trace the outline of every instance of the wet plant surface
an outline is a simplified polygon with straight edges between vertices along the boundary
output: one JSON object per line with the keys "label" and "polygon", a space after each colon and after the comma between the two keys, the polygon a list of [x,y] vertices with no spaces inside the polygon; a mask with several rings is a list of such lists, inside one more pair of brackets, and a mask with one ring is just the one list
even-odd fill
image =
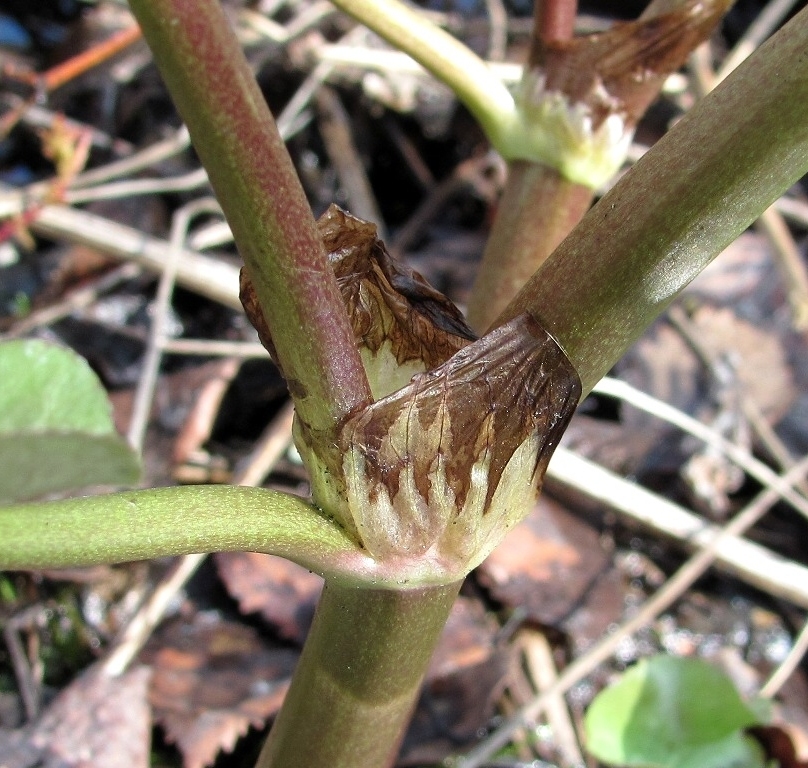
{"label": "wet plant surface", "polygon": [[[291,443],[284,383],[237,305],[237,256],[219,216],[209,211],[192,222],[170,306],[156,301],[157,266],[169,255],[169,226],[183,205],[210,194],[143,42],[131,40],[87,70],[59,78],[59,65],[100,47],[132,22],[117,3],[12,4],[0,16],[0,218],[0,328],[4,336],[57,340],[85,356],[111,393],[119,431],[143,435],[144,486],[212,482],[258,483],[306,496],[307,478]],[[252,765],[260,733],[277,713],[321,590],[320,577],[268,554],[220,553],[200,563],[159,561],[71,572],[0,572],[0,765]],[[604,389],[587,398],[572,421],[561,448],[587,461],[566,472],[552,468],[536,508],[465,583],[432,664],[400,759],[401,766],[437,765],[468,750],[606,637],[618,634],[699,545],[697,529],[717,530],[747,505],[764,486],[747,471],[623,391]],[[463,309],[468,298],[503,181],[504,167],[474,122],[444,87],[387,55],[386,46],[325,4],[230,4],[241,40],[281,128],[316,215],[334,202],[377,225],[390,251]],[[777,472],[794,464],[808,449],[808,358],[804,270],[808,198],[799,184],[774,209],[771,220],[748,231],[711,265],[615,368],[612,376],[696,419]],[[617,643],[612,655],[582,673],[514,738],[496,765],[581,765],[580,718],[597,691],[637,660],[659,652],[706,658],[725,669],[743,695],[755,695],[790,655],[808,609],[808,521],[791,507],[780,503],[745,535],[726,541],[707,574]],[[522,62],[530,28],[526,4],[506,3],[504,19],[485,10],[499,3],[430,3],[444,25],[478,52],[507,62]],[[700,87],[696,59],[690,69],[671,78],[664,97],[638,127],[636,156],[692,104]],[[798,665],[777,695],[774,721],[788,725],[795,745],[808,735],[808,683]],[[718,68],[764,6],[742,1],[709,44],[708,63]],[[166,345],[145,423],[132,425],[147,350],[156,333]],[[633,508],[628,484],[618,485],[609,502],[594,500],[584,470],[595,464],[653,493]],[[136,636],[124,629],[154,595],[164,595],[164,621]],[[580,23],[587,30],[605,28],[629,5],[584,3]],[[128,644],[130,649],[113,683],[89,665]],[[153,244],[153,261],[126,258],[126,236]],[[216,273],[194,260],[202,253],[222,267]],[[128,159],[132,164],[106,177],[101,173]]]}

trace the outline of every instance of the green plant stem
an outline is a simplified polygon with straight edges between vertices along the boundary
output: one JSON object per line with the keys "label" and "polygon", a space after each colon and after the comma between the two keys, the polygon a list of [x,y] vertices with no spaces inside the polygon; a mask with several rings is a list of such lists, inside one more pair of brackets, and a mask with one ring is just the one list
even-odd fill
{"label": "green plant stem", "polygon": [[368,567],[368,558],[342,528],[301,499],[280,492],[256,488],[225,486],[189,486],[124,492],[110,495],[11,506],[0,509],[0,569],[73,567],[122,562],[159,557],[213,551],[256,551],[282,556],[320,574],[356,581]]}
{"label": "green plant stem", "polygon": [[326,259],[307,200],[267,106],[220,3],[215,0],[132,0],[131,6],[212,183],[248,269],[272,336],[280,365],[287,380],[299,416],[313,429],[329,430],[345,416],[370,400],[370,391],[334,275]]}
{"label": "green plant stem", "polygon": [[485,249],[467,313],[469,323],[478,332],[483,332],[503,310],[547,258],[580,220],[591,204],[595,192],[590,187],[567,180],[557,171],[542,164],[523,161],[514,161],[509,164],[507,183],[497,209],[497,215]]}
{"label": "green plant stem", "polygon": [[308,639],[283,706],[257,764],[259,768],[382,768],[393,764],[433,650],[461,583],[406,591],[346,588],[327,581]]}
{"label": "green plant stem", "polygon": [[515,116],[515,104],[511,93],[498,77],[492,73],[484,61],[458,40],[397,0],[333,0],[335,5],[399,49],[409,55],[437,78],[449,86],[479,122],[494,145],[500,148]]}
{"label": "green plant stem", "polygon": [[808,9],[804,9],[663,137],[588,214],[531,279],[494,325],[528,311],[560,342],[581,377],[584,396],[676,295],[764,210],[808,169]]}

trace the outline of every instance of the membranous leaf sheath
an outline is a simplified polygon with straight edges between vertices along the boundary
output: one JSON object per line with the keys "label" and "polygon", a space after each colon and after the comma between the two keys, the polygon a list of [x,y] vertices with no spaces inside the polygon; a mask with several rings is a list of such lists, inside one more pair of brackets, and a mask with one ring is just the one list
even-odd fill
{"label": "membranous leaf sheath", "polygon": [[529,511],[552,453],[579,398],[577,376],[555,341],[526,314],[462,349],[441,366],[413,378],[409,385],[369,406],[346,423],[342,436],[344,443],[343,473],[346,484],[347,507],[364,546],[377,558],[427,557],[438,567],[458,576],[476,566]]}
{"label": "membranous leaf sheath", "polygon": [[[558,343],[529,315],[521,315],[476,341],[457,308],[416,274],[395,263],[375,236],[375,227],[332,208],[319,223],[367,370],[375,402],[344,419],[333,434],[324,435],[297,419],[295,441],[311,476],[313,502],[335,517],[386,571],[400,569],[410,585],[419,578],[457,580],[483,560],[509,530],[530,511],[551,455],[578,401],[581,382]],[[249,281],[242,279],[242,292],[259,330],[261,325],[249,300]]]}
{"label": "membranous leaf sheath", "polygon": [[369,379],[374,399],[378,399],[406,385],[414,374],[429,370],[443,363],[476,337],[455,305],[426,282],[421,275],[394,260],[376,235],[376,226],[347,214],[333,205],[317,222],[346,307]]}
{"label": "membranous leaf sheath", "polygon": [[708,36],[731,4],[731,0],[686,0],[676,4],[652,3],[640,19],[615,25],[605,31],[563,39],[546,40],[537,34],[532,38],[528,62],[516,95],[518,121],[505,155],[510,160],[523,159],[553,167],[567,180],[595,189],[609,182],[624,162],[636,125],[651,103],[657,98],[667,76],[679,68],[693,49]]}

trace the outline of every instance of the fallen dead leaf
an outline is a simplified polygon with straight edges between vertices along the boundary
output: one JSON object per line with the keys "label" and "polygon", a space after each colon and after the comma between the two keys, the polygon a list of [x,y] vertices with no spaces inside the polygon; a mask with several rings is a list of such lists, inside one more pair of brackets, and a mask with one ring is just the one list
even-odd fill
{"label": "fallen dead leaf", "polygon": [[150,670],[142,665],[118,677],[111,677],[92,666],[60,693],[35,724],[0,736],[0,768],[118,768],[148,768],[150,755],[151,721],[146,697]]}
{"label": "fallen dead leaf", "polygon": [[528,518],[510,532],[499,546],[477,570],[478,579],[490,592],[495,599],[510,607],[519,606],[525,610],[527,619],[548,626],[556,626],[576,606],[608,564],[608,557],[601,544],[598,532],[578,518],[567,512],[561,504],[543,495]]}
{"label": "fallen dead leaf", "polygon": [[285,559],[258,553],[229,552],[215,554],[215,561],[219,574],[229,593],[238,601],[241,611],[246,614],[258,612],[285,639],[302,644],[307,634],[322,587],[323,581],[321,577]]}
{"label": "fallen dead leaf", "polygon": [[403,745],[398,766],[405,766],[440,763],[452,752],[474,741],[480,728],[484,727],[493,715],[495,703],[505,686],[515,657],[512,646],[497,642],[498,625],[478,601],[460,596],[454,606],[428,670],[421,697]]}
{"label": "fallen dead leaf", "polygon": [[771,425],[776,425],[789,409],[796,396],[793,377],[782,341],[774,332],[756,326],[738,317],[732,309],[703,306],[691,318],[703,348],[715,359],[728,357],[735,370],[744,395],[754,402]]}
{"label": "fallen dead leaf", "polygon": [[164,728],[167,740],[177,745],[183,756],[183,768],[203,768],[212,764],[221,750],[230,751],[250,727],[261,728],[279,709],[298,655],[290,649],[272,649],[266,645],[253,628],[221,620],[217,615],[199,613],[190,623],[177,621],[165,627],[155,636],[143,655],[144,660],[152,665],[153,673],[149,694],[156,722]]}
{"label": "fallen dead leaf", "polygon": [[752,728],[748,732],[761,743],[768,759],[775,760],[779,768],[808,768],[808,738],[805,733],[787,725],[772,725]]}

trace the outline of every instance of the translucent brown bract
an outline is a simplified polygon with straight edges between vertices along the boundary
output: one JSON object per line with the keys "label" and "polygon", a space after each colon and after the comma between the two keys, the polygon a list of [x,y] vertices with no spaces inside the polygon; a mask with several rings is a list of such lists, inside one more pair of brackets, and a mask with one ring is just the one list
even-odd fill
{"label": "translucent brown bract", "polygon": [[377,558],[425,556],[440,569],[459,574],[472,569],[494,548],[509,529],[529,512],[549,459],[577,402],[580,390],[576,374],[555,341],[526,314],[469,345],[439,367],[414,377],[409,385],[369,406],[345,424],[343,471],[347,492],[347,507],[364,546]]}
{"label": "translucent brown bract", "polygon": [[[509,529],[529,512],[554,448],[579,400],[579,378],[556,341],[529,315],[521,315],[476,341],[457,308],[417,274],[394,262],[375,235],[375,228],[332,207],[319,223],[362,355],[376,401],[345,418],[332,436],[316,433],[300,419],[295,426],[296,444],[311,474],[313,499],[320,508],[337,519],[376,560],[412,578],[460,579],[493,549]],[[247,278],[242,283],[245,307],[254,315]]]}
{"label": "translucent brown bract", "polygon": [[639,120],[658,95],[667,76],[679,68],[693,49],[707,37],[731,4],[731,0],[689,0],[678,4],[652,3],[639,20],[615,25],[606,31],[559,40],[544,40],[538,34],[533,37],[529,58],[516,98],[526,129],[524,149],[507,155],[511,159],[537,160],[556,169],[567,179],[595,189],[607,183],[620,169]]}

